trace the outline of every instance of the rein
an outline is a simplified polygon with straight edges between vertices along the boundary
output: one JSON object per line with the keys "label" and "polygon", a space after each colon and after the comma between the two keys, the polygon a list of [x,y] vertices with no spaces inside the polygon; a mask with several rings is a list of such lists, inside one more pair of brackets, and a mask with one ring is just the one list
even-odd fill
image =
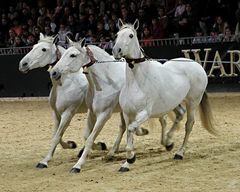
{"label": "rein", "polygon": [[97,60],[95,59],[93,54],[91,50],[90,51],[89,47],[86,47],[87,53],[88,57],[89,55],[90,61],[90,62],[84,65],[83,66],[83,72],[84,74],[88,74],[88,69],[87,71],[88,67],[89,67],[93,65],[95,63],[96,63]]}

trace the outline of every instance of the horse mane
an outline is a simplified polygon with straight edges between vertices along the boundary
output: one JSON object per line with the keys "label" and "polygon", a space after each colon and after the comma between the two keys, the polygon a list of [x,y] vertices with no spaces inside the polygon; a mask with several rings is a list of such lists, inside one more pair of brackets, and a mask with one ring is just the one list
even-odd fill
{"label": "horse mane", "polygon": [[119,30],[120,32],[122,29],[129,28],[133,31],[134,31],[135,34],[136,32],[136,31],[133,25],[129,23],[124,23],[126,24],[123,24]]}
{"label": "horse mane", "polygon": [[52,43],[54,39],[54,37],[50,36],[44,36],[44,38],[38,40],[38,43],[43,42]]}
{"label": "horse mane", "polygon": [[89,47],[92,49],[92,48],[98,52],[102,53],[101,54],[101,55],[110,57],[112,56],[103,49],[95,45],[86,45]]}

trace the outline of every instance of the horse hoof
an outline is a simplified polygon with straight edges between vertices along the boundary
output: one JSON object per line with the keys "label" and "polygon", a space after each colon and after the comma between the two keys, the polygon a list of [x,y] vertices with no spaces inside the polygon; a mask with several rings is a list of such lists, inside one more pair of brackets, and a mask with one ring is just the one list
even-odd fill
{"label": "horse hoof", "polygon": [[71,173],[76,173],[74,174],[79,173],[80,173],[80,169],[78,168],[72,168],[70,172]]}
{"label": "horse hoof", "polygon": [[71,147],[69,148],[73,149],[77,148],[77,144],[73,141],[67,141],[67,144]]}
{"label": "horse hoof", "polygon": [[99,142],[96,144],[101,146],[101,150],[107,150],[107,148],[106,144],[102,142]]}
{"label": "horse hoof", "polygon": [[129,168],[125,167],[121,167],[119,170],[119,172],[128,172],[129,170]]}
{"label": "horse hoof", "polygon": [[177,160],[183,160],[183,156],[176,154],[175,153],[174,159]]}
{"label": "horse hoof", "polygon": [[46,165],[42,163],[38,163],[36,166],[36,168],[43,169],[43,168],[47,168],[47,165]]}
{"label": "horse hoof", "polygon": [[165,146],[167,151],[171,151],[173,149],[174,145],[174,143],[171,144],[166,146]]}
{"label": "horse hoof", "polygon": [[79,152],[78,157],[79,159],[82,155],[84,150],[84,146]]}
{"label": "horse hoof", "polygon": [[129,159],[127,159],[127,161],[129,164],[133,164],[136,160],[136,155],[134,154],[133,158]]}

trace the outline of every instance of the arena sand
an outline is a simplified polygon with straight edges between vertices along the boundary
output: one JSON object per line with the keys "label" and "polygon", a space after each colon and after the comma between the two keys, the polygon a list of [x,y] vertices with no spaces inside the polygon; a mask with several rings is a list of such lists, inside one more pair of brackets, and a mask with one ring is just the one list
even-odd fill
{"label": "arena sand", "polygon": [[[150,134],[143,137],[135,137],[135,144],[137,156],[137,160],[135,164],[131,166],[130,172],[124,173],[119,173],[118,170],[125,158],[125,154],[124,150],[126,137],[125,134],[121,144],[120,151],[113,162],[107,162],[103,159],[107,152],[92,151],[85,165],[82,169],[80,174],[69,174],[70,170],[77,160],[77,155],[79,150],[83,144],[83,128],[85,124],[86,114],[77,114],[73,119],[69,127],[64,136],[64,140],[74,140],[78,144],[78,148],[73,150],[65,150],[58,146],[53,159],[49,164],[49,168],[42,170],[35,169],[36,164],[46,155],[50,145],[53,127],[52,113],[48,103],[45,98],[41,99],[1,99],[0,105],[0,192],[36,192],[40,191],[75,192],[91,191],[106,192],[115,192],[119,191],[124,192],[134,191],[155,192],[186,192],[202,191],[215,192],[223,191],[226,192],[240,192],[240,94],[231,94],[209,94],[219,133],[218,137],[209,134],[206,130],[201,127],[198,114],[189,142],[188,147],[183,161],[176,161],[172,159],[176,151],[182,142],[184,133],[183,122],[180,130],[175,133],[175,147],[171,152],[167,152],[160,144],[160,137],[161,131],[157,120],[145,123],[144,127],[149,128]],[[119,121],[119,115],[115,113],[105,126],[96,141],[104,141],[108,147],[112,146],[117,134]],[[168,122],[169,127],[171,122]]]}

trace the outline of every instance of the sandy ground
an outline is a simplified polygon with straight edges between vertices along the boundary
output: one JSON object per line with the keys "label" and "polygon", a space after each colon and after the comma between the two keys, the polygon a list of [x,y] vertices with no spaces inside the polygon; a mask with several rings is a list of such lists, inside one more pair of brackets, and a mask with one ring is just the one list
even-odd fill
{"label": "sandy ground", "polygon": [[[218,124],[217,129],[221,135],[217,137],[211,135],[201,127],[198,115],[189,142],[188,148],[183,161],[176,161],[172,159],[176,151],[182,142],[184,131],[182,122],[182,128],[175,134],[175,147],[171,152],[167,152],[160,144],[160,132],[158,121],[154,123],[145,122],[144,127],[150,129],[150,134],[143,137],[139,137],[135,136],[135,144],[137,155],[137,161],[131,168],[130,172],[124,173],[119,173],[118,170],[125,157],[124,146],[125,148],[125,135],[121,145],[120,152],[117,156],[116,160],[112,162],[107,162],[103,159],[107,152],[93,151],[82,169],[80,174],[70,174],[69,171],[77,160],[76,157],[81,146],[83,146],[82,132],[85,122],[85,114],[77,114],[73,119],[69,127],[64,136],[65,140],[74,140],[78,144],[78,148],[65,150],[58,146],[53,160],[49,164],[49,168],[42,170],[35,169],[36,164],[46,155],[50,144],[53,125],[51,110],[46,99],[38,99],[23,100],[1,99],[0,105],[0,192],[24,192],[47,191],[70,192],[91,191],[112,192],[119,191],[123,192],[132,191],[156,192],[161,191],[165,192],[179,191],[183,192],[204,191],[209,191],[240,192],[240,94],[211,94],[210,97],[216,120]],[[118,130],[119,117],[115,113],[105,126],[103,130],[96,141],[105,141],[108,147],[112,146]]]}

